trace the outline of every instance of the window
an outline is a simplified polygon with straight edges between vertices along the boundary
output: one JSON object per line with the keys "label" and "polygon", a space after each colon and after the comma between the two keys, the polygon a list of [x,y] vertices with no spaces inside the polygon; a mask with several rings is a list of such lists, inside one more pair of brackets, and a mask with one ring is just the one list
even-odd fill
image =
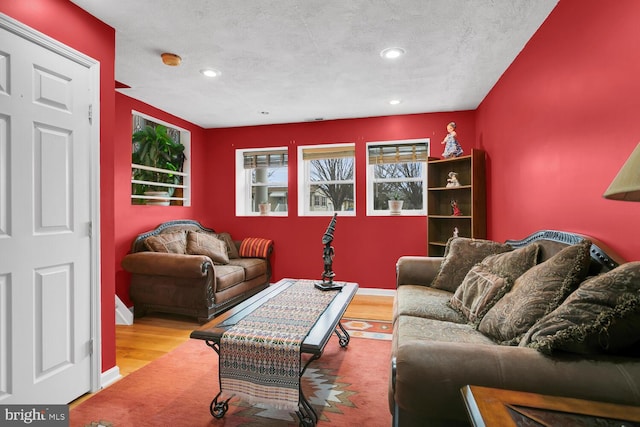
{"label": "window", "polygon": [[355,215],[355,144],[332,144],[328,145],[299,147],[298,157],[299,161],[298,174],[298,210],[300,216],[323,215],[331,215],[335,212],[345,213],[349,215]]}
{"label": "window", "polygon": [[388,201],[396,198],[403,201],[402,213],[418,215],[426,215],[426,172],[429,147],[429,139],[410,140],[381,142],[372,142],[367,144],[367,215],[390,215]]}
{"label": "window", "polygon": [[164,205],[190,205],[190,132],[134,111],[132,118],[132,151],[131,204]]}
{"label": "window", "polygon": [[263,214],[287,216],[288,210],[288,153],[286,147],[264,149],[242,150],[236,150],[236,215],[241,216],[261,215],[261,210]]}

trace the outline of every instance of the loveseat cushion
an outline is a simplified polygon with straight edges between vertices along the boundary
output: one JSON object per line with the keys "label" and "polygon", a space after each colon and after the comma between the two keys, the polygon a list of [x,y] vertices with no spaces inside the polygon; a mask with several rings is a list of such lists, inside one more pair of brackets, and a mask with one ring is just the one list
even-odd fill
{"label": "loveseat cushion", "polygon": [[589,269],[591,240],[584,240],[577,244],[566,247],[546,261],[531,268],[516,280],[512,289],[503,296],[486,314],[479,324],[478,329],[502,344],[511,345],[517,345],[525,334],[537,320],[560,305],[563,301],[579,284],[585,277]]}
{"label": "loveseat cushion", "polygon": [[471,325],[464,323],[443,322],[438,320],[419,317],[404,315],[399,317],[394,324],[393,336],[393,340],[394,345],[405,344],[412,340],[425,341],[454,342],[460,343],[477,344],[496,345],[491,339],[478,332]]}
{"label": "loveseat cushion", "polygon": [[471,268],[451,299],[450,305],[461,313],[473,324],[478,324],[485,314],[513,285],[516,279],[529,269],[536,265],[539,247],[536,242],[515,250],[489,256]]}
{"label": "loveseat cushion", "polygon": [[242,240],[239,250],[240,257],[246,257],[267,258],[273,244],[273,241],[269,239],[249,237]]}
{"label": "loveseat cushion", "polygon": [[186,254],[186,231],[179,231],[177,232],[169,232],[147,237],[144,241],[145,247],[149,250],[155,252]]}
{"label": "loveseat cushion", "polygon": [[239,258],[239,255],[237,247],[230,234],[226,232],[218,233],[216,235],[219,239],[224,241],[226,244],[229,259]]}
{"label": "loveseat cushion", "polygon": [[622,351],[640,341],[640,262],[629,262],[610,271],[591,278],[582,283],[557,309],[542,318],[527,332],[520,345],[534,348],[544,353],[549,354],[557,350],[581,354],[612,353]]}
{"label": "loveseat cushion", "polygon": [[219,292],[234,286],[241,282],[245,281],[245,273],[243,268],[239,266],[231,265],[219,265],[215,266],[215,270],[216,286],[215,293]]}
{"label": "loveseat cushion", "polygon": [[488,256],[512,250],[510,245],[487,240],[456,237],[458,238],[450,238],[446,244],[444,256],[439,271],[432,284],[432,288],[447,290],[454,293],[471,268]]}
{"label": "loveseat cushion", "polygon": [[394,301],[394,323],[399,316],[406,315],[450,322],[459,323],[466,323],[466,318],[460,313],[450,307],[448,303],[451,298],[451,293],[447,291],[427,287],[419,285],[403,285],[397,289]]}
{"label": "loveseat cushion", "polygon": [[267,274],[268,266],[266,261],[262,259],[256,258],[238,258],[229,260],[229,265],[241,267],[244,271],[244,280],[250,280],[265,274]]}
{"label": "loveseat cushion", "polygon": [[227,264],[229,261],[227,247],[226,243],[215,236],[199,232],[189,231],[187,234],[186,253],[193,255],[206,255],[216,264]]}

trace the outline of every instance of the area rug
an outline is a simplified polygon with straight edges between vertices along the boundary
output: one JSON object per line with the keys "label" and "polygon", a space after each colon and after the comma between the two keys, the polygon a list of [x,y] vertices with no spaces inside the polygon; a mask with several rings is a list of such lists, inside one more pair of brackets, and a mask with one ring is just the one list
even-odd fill
{"label": "area rug", "polygon": [[[218,391],[218,355],[201,340],[188,340],[176,349],[136,371],[75,407],[70,413],[70,426],[109,425],[116,427],[173,426],[196,427],[200,426],[253,427],[298,426],[296,414],[261,406],[251,406],[235,397],[230,400],[228,412],[220,419],[213,418],[208,410],[211,401]],[[390,426],[391,420],[387,400],[391,345],[388,340],[353,337],[347,348],[341,348],[335,335],[329,341],[322,357],[309,365],[302,379],[303,390],[319,416],[318,426]]]}

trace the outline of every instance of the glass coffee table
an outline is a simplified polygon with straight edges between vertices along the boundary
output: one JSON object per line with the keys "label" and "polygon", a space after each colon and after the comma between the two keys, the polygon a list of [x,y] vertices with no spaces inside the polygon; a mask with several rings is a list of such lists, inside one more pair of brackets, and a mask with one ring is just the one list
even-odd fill
{"label": "glass coffee table", "polygon": [[[340,346],[344,348],[349,344],[350,336],[340,322],[342,317],[358,288],[358,284],[347,282],[334,282],[342,287],[327,307],[317,319],[306,337],[301,344],[300,352],[309,356],[301,366],[300,377],[301,379],[308,365],[322,356],[324,349],[333,333],[338,336]],[[218,323],[195,330],[190,334],[190,338],[202,340],[219,355],[220,351],[221,340],[224,333],[259,307],[296,283],[300,279],[283,279],[227,311]],[[302,387],[300,387],[297,415],[301,426],[315,426],[318,420],[317,413],[303,394]],[[213,399],[210,405],[210,412],[214,418],[222,418],[228,410],[228,402],[232,396],[224,400],[219,400],[222,392],[221,390]]]}

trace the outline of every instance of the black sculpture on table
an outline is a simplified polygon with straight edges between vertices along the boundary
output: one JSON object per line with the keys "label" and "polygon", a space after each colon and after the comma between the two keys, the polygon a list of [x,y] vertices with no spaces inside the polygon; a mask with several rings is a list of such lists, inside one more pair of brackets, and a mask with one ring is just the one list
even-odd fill
{"label": "black sculpture on table", "polygon": [[335,253],[334,248],[331,244],[334,237],[335,226],[337,218],[337,213],[335,213],[327,228],[322,238],[322,242],[324,246],[323,251],[323,256],[324,270],[322,274],[322,282],[315,284],[316,287],[323,290],[338,289],[342,288],[342,285],[338,285],[333,282],[335,275],[332,269],[333,258]]}

